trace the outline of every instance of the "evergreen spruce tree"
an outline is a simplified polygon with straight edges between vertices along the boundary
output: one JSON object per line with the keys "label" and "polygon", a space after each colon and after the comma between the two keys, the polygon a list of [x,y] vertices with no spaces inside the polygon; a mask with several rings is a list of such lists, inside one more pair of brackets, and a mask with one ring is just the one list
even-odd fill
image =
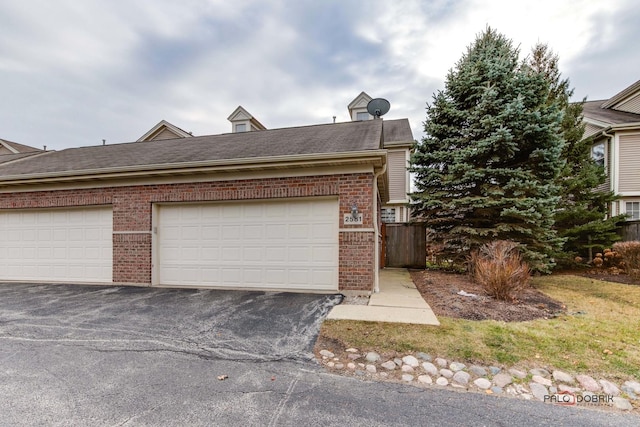
{"label": "evergreen spruce tree", "polygon": [[511,41],[491,28],[487,28],[478,37],[446,77],[445,89],[434,95],[432,104],[427,104],[427,118],[424,125],[426,136],[416,145],[410,168],[415,177],[416,191],[412,195],[414,212],[428,224],[439,240],[446,242],[451,250],[464,255],[471,249],[491,240],[504,239],[520,243],[525,257],[535,271],[548,271],[553,264],[551,255],[563,245],[553,228],[554,215],[559,198],[556,180],[562,166],[561,153],[563,146],[560,124],[563,116],[556,102],[549,102],[550,86],[545,76],[519,60],[519,53]]}
{"label": "evergreen spruce tree", "polygon": [[600,251],[620,239],[616,224],[624,219],[624,216],[608,217],[608,205],[617,198],[612,191],[596,191],[598,186],[604,183],[606,178],[604,168],[592,160],[591,153],[592,140],[583,139],[584,127],[582,120],[582,102],[571,104],[570,99],[573,94],[568,79],[562,79],[558,67],[558,57],[544,44],[538,44],[533,49],[528,63],[534,70],[543,74],[550,84],[549,103],[557,103],[564,113],[561,125],[565,144],[561,154],[565,163],[558,178],[561,200],[555,215],[555,227],[559,236],[566,239],[562,252],[557,255],[558,260],[571,261],[576,255],[587,256],[594,250]]}

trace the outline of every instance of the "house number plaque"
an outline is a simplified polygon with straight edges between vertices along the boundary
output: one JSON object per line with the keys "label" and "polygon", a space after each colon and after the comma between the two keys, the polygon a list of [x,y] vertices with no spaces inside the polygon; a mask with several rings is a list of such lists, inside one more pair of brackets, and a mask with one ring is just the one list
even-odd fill
{"label": "house number plaque", "polygon": [[358,213],[355,217],[351,214],[344,214],[344,219],[343,224],[346,225],[362,225],[363,223],[363,215],[362,213]]}

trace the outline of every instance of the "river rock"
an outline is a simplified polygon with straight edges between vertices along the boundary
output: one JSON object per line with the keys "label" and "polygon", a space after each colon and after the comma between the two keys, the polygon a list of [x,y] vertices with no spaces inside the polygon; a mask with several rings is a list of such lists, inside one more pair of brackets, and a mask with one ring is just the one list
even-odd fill
{"label": "river rock", "polygon": [[473,382],[477,387],[483,390],[487,390],[488,389],[491,387],[491,382],[485,378],[478,378]]}
{"label": "river rock", "polygon": [[493,383],[497,386],[503,388],[512,383],[513,379],[512,379],[511,375],[504,373],[499,373],[493,377]]}
{"label": "river rock", "polygon": [[487,373],[486,369],[480,366],[476,365],[472,365],[469,369],[470,372],[479,377],[483,377],[487,375]]}
{"label": "river rock", "polygon": [[520,379],[524,379],[527,375],[525,372],[512,368],[513,369],[509,369],[508,371],[512,376]]}
{"label": "river rock", "polygon": [[453,372],[457,372],[463,370],[466,366],[465,364],[456,362],[452,362],[449,366],[449,369]]}
{"label": "river rock", "polygon": [[449,383],[448,379],[447,379],[443,377],[439,377],[436,381],[436,384],[442,386],[447,386]]}
{"label": "river rock", "polygon": [[602,379],[598,381],[602,387],[603,392],[606,394],[614,396],[619,396],[620,394],[620,389],[613,383],[607,380]]}
{"label": "river rock", "polygon": [[531,382],[529,385],[531,392],[535,398],[541,401],[544,401],[545,396],[548,396],[548,392],[547,388],[543,385],[539,383],[535,382]]}
{"label": "river rock", "polygon": [[381,364],[381,368],[382,367],[388,370],[393,370],[396,368],[396,364],[392,361],[390,360]]}
{"label": "river rock", "polygon": [[422,362],[422,367],[427,374],[434,376],[438,375],[438,370],[436,366],[429,362],[424,362],[423,364]]}
{"label": "river rock", "polygon": [[453,377],[453,373],[451,370],[447,369],[440,369],[440,372],[439,370],[440,375],[448,379],[450,379]]}
{"label": "river rock", "polygon": [[615,396],[617,397],[613,397],[613,403],[616,408],[627,411],[634,409],[628,400],[621,397]]}
{"label": "river rock", "polygon": [[321,350],[320,350],[319,354],[324,358],[332,358],[336,355],[330,351],[325,349]]}
{"label": "river rock", "polygon": [[381,358],[379,354],[375,352],[368,352],[365,357],[365,359],[369,362],[373,363],[378,362]]}
{"label": "river rock", "polygon": [[591,377],[587,375],[578,375],[577,374],[576,379],[583,389],[588,390],[586,391],[597,392],[601,390],[601,388],[599,384]]}
{"label": "river rock", "polygon": [[569,374],[562,371],[556,370],[554,370],[552,374],[553,378],[557,381],[565,383],[571,384],[575,382],[574,378]]}
{"label": "river rock", "polygon": [[428,375],[419,375],[417,379],[420,383],[427,384],[432,384],[433,382],[432,378]]}
{"label": "river rock", "polygon": [[467,386],[470,380],[470,374],[464,371],[458,371],[453,375],[452,379],[452,383],[457,384],[463,386]]}
{"label": "river rock", "polygon": [[412,367],[413,368],[418,367],[420,363],[419,362],[417,358],[411,355],[409,355],[402,358],[402,362],[406,365],[408,365]]}
{"label": "river rock", "polygon": [[539,375],[533,375],[532,380],[536,383],[541,384],[548,387],[552,385],[552,381]]}

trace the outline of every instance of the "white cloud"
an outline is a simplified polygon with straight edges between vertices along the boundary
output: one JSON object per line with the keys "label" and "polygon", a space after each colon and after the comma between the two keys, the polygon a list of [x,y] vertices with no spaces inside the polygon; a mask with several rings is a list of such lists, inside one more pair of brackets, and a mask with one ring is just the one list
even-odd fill
{"label": "white cloud", "polygon": [[[348,120],[346,105],[363,89],[373,96],[388,98],[393,106],[387,118],[409,117],[416,137],[420,138],[425,105],[436,90],[443,88],[445,75],[485,26],[490,25],[514,41],[525,55],[537,41],[548,43],[560,57],[560,67],[580,74],[569,78],[578,83],[577,94],[596,88],[609,96],[632,82],[635,69],[633,24],[621,31],[620,22],[634,7],[632,0],[612,2],[581,0],[566,2],[554,0],[518,1],[469,0],[328,2],[285,2],[184,0],[180,2],[153,0],[94,2],[32,0],[0,4],[0,26],[4,32],[0,44],[0,90],[4,97],[0,109],[0,137],[38,146],[45,144],[55,148],[99,143],[103,137],[112,142],[135,140],[162,118],[197,134],[228,132],[230,127],[225,117],[240,103],[269,128],[329,122]],[[614,52],[616,64],[608,63]]]}

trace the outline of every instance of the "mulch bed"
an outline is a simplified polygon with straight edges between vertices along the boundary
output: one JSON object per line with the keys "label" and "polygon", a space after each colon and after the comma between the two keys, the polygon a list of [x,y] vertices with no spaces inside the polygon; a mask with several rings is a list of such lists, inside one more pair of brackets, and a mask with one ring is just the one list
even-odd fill
{"label": "mulch bed", "polygon": [[[525,321],[543,318],[551,318],[564,311],[566,307],[560,302],[551,298],[532,287],[524,290],[514,302],[500,301],[487,295],[481,285],[474,283],[467,275],[433,271],[414,270],[410,272],[415,285],[437,316],[441,316],[471,320],[495,320],[508,322]],[[458,295],[460,291],[477,295],[474,297]]]}

